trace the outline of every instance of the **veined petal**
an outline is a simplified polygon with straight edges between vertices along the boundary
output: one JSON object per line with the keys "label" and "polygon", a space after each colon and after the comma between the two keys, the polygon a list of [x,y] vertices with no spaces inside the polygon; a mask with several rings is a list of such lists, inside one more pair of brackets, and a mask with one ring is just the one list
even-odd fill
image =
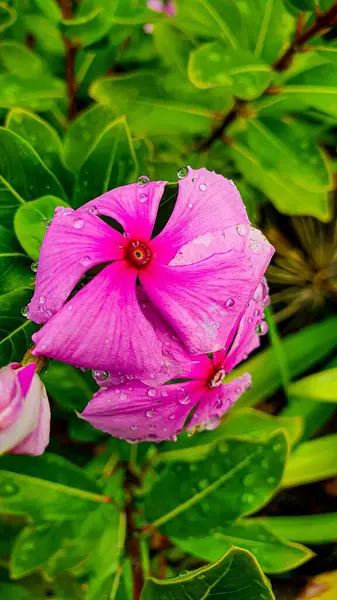
{"label": "veined petal", "polygon": [[116,388],[110,387],[96,393],[83,412],[81,416],[95,427],[115,437],[126,439],[132,441],[151,441],[158,442],[174,438],[182,429],[189,413],[193,407],[194,403],[193,393],[195,386],[193,382],[160,386],[152,388],[139,382],[133,382]]}
{"label": "veined petal", "polygon": [[256,284],[250,260],[244,253],[231,250],[227,253],[217,254],[195,264],[180,266],[160,265],[156,261],[152,261],[147,269],[139,274],[141,282],[148,297],[161,313],[181,339],[191,353],[198,354],[218,351],[223,348],[234,325],[244,311],[254,291]]}
{"label": "veined petal", "polygon": [[36,346],[33,352],[36,355],[44,355],[81,367],[100,370],[106,370],[112,373],[123,371],[134,376],[145,376],[160,369],[162,362],[161,348],[153,329],[142,313],[136,297],[136,283],[137,271],[129,266],[126,261],[118,261],[108,266],[80,291],[39,331],[32,336]]}
{"label": "veined petal", "polygon": [[45,323],[61,308],[77,283],[88,270],[99,264],[122,258],[123,254],[122,248],[124,240],[121,234],[105,223],[98,217],[86,210],[76,211],[61,207],[55,211],[55,215],[46,233],[42,246],[39,261],[34,295],[29,305],[29,318],[37,323]]}
{"label": "veined petal", "polygon": [[162,181],[140,184],[136,183],[120,187],[105,193],[81,207],[81,212],[93,207],[97,209],[98,213],[112,218],[121,224],[126,234],[131,238],[145,241],[149,240],[156,220],[159,204],[167,182]]}
{"label": "veined petal", "polygon": [[160,261],[168,263],[175,255],[180,248],[192,240],[209,232],[222,231],[226,228],[239,224],[249,225],[247,213],[238,191],[233,182],[219,175],[204,168],[196,170],[189,168],[188,175],[179,182],[179,192],[174,210],[167,224],[163,230],[152,242],[152,246]]}
{"label": "veined petal", "polygon": [[9,367],[7,366],[0,369],[0,431],[12,423],[21,407],[23,399],[19,382],[14,368]]}
{"label": "veined petal", "polygon": [[36,428],[16,446],[10,450],[10,453],[15,454],[27,454],[35,456],[41,455],[49,444],[50,432],[50,407],[46,391],[43,385],[41,383],[41,396],[38,422]]}
{"label": "veined petal", "polygon": [[249,374],[244,374],[243,376],[234,380],[228,384],[223,384],[213,389],[209,389],[205,388],[199,391],[198,399],[198,403],[188,424],[185,428],[189,431],[206,429],[211,430],[217,428],[221,421],[222,416],[227,412],[246,389],[250,386],[251,378]]}

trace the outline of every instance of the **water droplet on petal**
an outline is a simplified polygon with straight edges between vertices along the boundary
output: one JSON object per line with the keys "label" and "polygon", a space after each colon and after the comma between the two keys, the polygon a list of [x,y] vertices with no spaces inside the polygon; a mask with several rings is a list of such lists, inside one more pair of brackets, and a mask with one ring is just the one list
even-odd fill
{"label": "water droplet on petal", "polygon": [[121,394],[120,396],[120,400],[123,401],[127,399],[127,395],[125,394]]}
{"label": "water droplet on petal", "polygon": [[168,396],[168,392],[164,390],[161,392],[161,394],[163,397],[167,397]]}
{"label": "water droplet on petal", "polygon": [[190,403],[191,399],[189,395],[188,395],[184,397],[180,399],[179,398],[179,403],[182,405],[186,405]]}
{"label": "water droplet on petal", "polygon": [[150,182],[149,177],[148,177],[144,175],[139,177],[138,176],[137,183],[138,184],[146,184]]}
{"label": "water droplet on petal", "polygon": [[39,305],[37,308],[37,311],[41,313],[45,311],[44,310],[43,306]]}
{"label": "water droplet on petal", "polygon": [[214,404],[214,408],[218,409],[222,408],[223,404],[223,402],[219,397],[219,400],[218,398]]}
{"label": "water droplet on petal", "polygon": [[98,208],[96,206],[93,205],[89,206],[88,211],[88,212],[93,215],[97,215],[98,213]]}
{"label": "water droplet on petal", "polygon": [[67,309],[71,311],[72,309],[73,311],[73,306],[69,304],[68,306],[67,304]]}
{"label": "water droplet on petal", "polygon": [[76,229],[80,229],[84,227],[84,220],[80,219],[75,219],[73,222],[73,227]]}
{"label": "water droplet on petal", "polygon": [[39,302],[40,304],[44,304],[46,299],[44,296],[40,296],[39,298]]}
{"label": "water droplet on petal", "polygon": [[154,409],[151,409],[145,412],[145,416],[149,418],[153,417],[155,412]]}
{"label": "water droplet on petal", "polygon": [[188,173],[188,167],[186,166],[182,167],[177,171],[177,177],[180,179],[185,178]]}
{"label": "water droplet on petal", "polygon": [[38,268],[38,262],[33,262],[31,265],[31,269],[33,272],[37,272]]}
{"label": "water droplet on petal", "polygon": [[89,256],[85,256],[81,258],[80,261],[81,264],[86,267],[87,265],[88,267],[91,262],[91,258]]}
{"label": "water droplet on petal", "polygon": [[50,309],[46,309],[45,312],[46,316],[50,318],[51,317],[53,316],[53,311]]}
{"label": "water droplet on petal", "polygon": [[225,305],[227,308],[231,308],[234,307],[235,303],[235,300],[232,298],[228,298],[225,303]]}
{"label": "water droplet on petal", "polygon": [[46,229],[47,228],[51,225],[52,219],[48,218],[47,217],[44,221],[44,225]]}
{"label": "water droplet on petal", "polygon": [[154,424],[150,424],[149,426],[149,430],[155,430],[156,429],[156,425]]}
{"label": "water droplet on petal", "polygon": [[130,234],[128,232],[124,231],[123,233],[123,237],[126,239],[129,239],[130,238]]}
{"label": "water droplet on petal", "polygon": [[251,317],[249,318],[248,319],[248,323],[249,325],[252,324],[253,320]]}
{"label": "water droplet on petal", "polygon": [[193,207],[193,205],[190,201],[187,206],[188,206],[189,209],[192,209]]}
{"label": "water droplet on petal", "polygon": [[257,335],[261,336],[266,334],[268,331],[268,326],[266,322],[264,321],[263,321],[257,326],[256,331]]}
{"label": "water droplet on petal", "polygon": [[257,309],[254,309],[254,316],[257,317],[258,317],[260,313],[259,309],[255,308]]}
{"label": "water droplet on petal", "polygon": [[207,189],[207,185],[203,183],[202,182],[199,186],[199,189],[202,191],[206,191]]}
{"label": "water droplet on petal", "polygon": [[170,420],[174,420],[176,417],[176,415],[175,414],[171,414],[169,417]]}
{"label": "water droplet on petal", "polygon": [[217,415],[211,415],[205,423],[205,429],[208,430],[213,430],[217,428],[220,422],[220,417]]}
{"label": "water droplet on petal", "polygon": [[247,227],[243,224],[241,224],[236,227],[237,231],[240,236],[246,236],[247,232],[248,232]]}
{"label": "water droplet on petal", "polygon": [[115,391],[116,394],[118,394],[122,391],[120,389],[116,388]]}
{"label": "water droplet on petal", "polygon": [[154,397],[158,394],[157,393],[155,389],[149,389],[147,392],[148,396],[153,397]]}
{"label": "water droplet on petal", "polygon": [[24,307],[22,307],[21,312],[22,315],[27,318],[28,316],[28,307],[26,306]]}
{"label": "water droplet on petal", "polygon": [[146,203],[148,199],[148,195],[144,193],[142,193],[141,195],[140,193],[139,199],[140,203]]}
{"label": "water droplet on petal", "polygon": [[130,429],[133,431],[136,431],[138,429],[137,425],[131,425]]}
{"label": "water droplet on petal", "polygon": [[93,373],[93,374],[95,378],[100,380],[101,381],[106,381],[109,379],[110,375],[111,374],[107,371],[94,370]]}

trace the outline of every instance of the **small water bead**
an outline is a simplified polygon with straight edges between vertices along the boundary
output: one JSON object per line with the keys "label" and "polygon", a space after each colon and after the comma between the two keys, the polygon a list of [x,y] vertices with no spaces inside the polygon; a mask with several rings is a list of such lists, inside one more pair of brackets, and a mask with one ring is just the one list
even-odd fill
{"label": "small water bead", "polygon": [[43,306],[39,305],[37,308],[37,311],[41,313],[45,311],[44,310]]}
{"label": "small water bead", "polygon": [[157,393],[155,389],[149,389],[147,392],[148,396],[153,397],[154,397],[158,394]]}
{"label": "small water bead", "polygon": [[47,228],[51,225],[52,219],[48,218],[47,217],[44,221],[44,225],[46,229]]}
{"label": "small water bead", "polygon": [[91,258],[89,256],[85,256],[81,258],[80,261],[81,264],[86,267],[87,265],[88,267],[91,262]]}
{"label": "small water bead", "polygon": [[124,231],[123,233],[123,237],[126,239],[129,239],[130,238],[130,234],[128,232]]}
{"label": "small water bead", "polygon": [[231,308],[234,307],[235,303],[235,300],[232,298],[228,298],[225,303],[225,305],[227,308]]}
{"label": "small water bead", "polygon": [[46,316],[50,318],[51,317],[53,316],[53,311],[50,309],[46,309],[45,312]]}
{"label": "small water bead", "polygon": [[33,272],[37,272],[38,270],[38,262],[33,262],[31,265],[31,269]]}
{"label": "small water bead", "polygon": [[147,194],[143,193],[141,195],[140,193],[139,199],[140,203],[146,203],[148,199],[148,198]]}
{"label": "small water bead", "polygon": [[257,326],[256,330],[256,334],[260,336],[264,335],[266,334],[268,330],[268,326],[266,322],[264,321],[263,321]]}
{"label": "small water bead", "polygon": [[190,201],[187,206],[188,206],[189,209],[192,209],[193,207],[193,205]]}
{"label": "small water bead", "polygon": [[219,397],[219,400],[218,398],[214,404],[214,408],[218,409],[222,408],[223,404],[223,402]]}
{"label": "small water bead", "polygon": [[176,414],[171,414],[169,417],[170,420],[174,420],[176,418]]}
{"label": "small water bead", "polygon": [[138,429],[137,425],[131,425],[130,429],[133,431],[136,431]]}
{"label": "small water bead", "polygon": [[84,226],[84,220],[80,219],[75,219],[73,222],[73,227],[76,229],[82,229]]}
{"label": "small water bead", "polygon": [[208,430],[213,430],[217,428],[220,422],[220,417],[217,415],[211,415],[205,423],[205,429]]}
{"label": "small water bead", "polygon": [[202,191],[206,191],[207,189],[207,185],[203,183],[202,182],[199,186],[199,189]]}
{"label": "small water bead", "polygon": [[257,317],[261,314],[260,313],[259,309],[255,308],[257,309],[254,309],[254,316]]}
{"label": "small water bead", "polygon": [[146,417],[151,418],[153,417],[155,413],[154,409],[151,409],[147,411],[146,410],[145,415]]}
{"label": "small water bead", "polygon": [[93,215],[97,215],[98,213],[98,209],[95,205],[91,205],[88,209],[88,212]]}
{"label": "small water bead", "polygon": [[153,430],[152,431],[156,429],[156,425],[154,424],[150,424],[149,426],[149,430]]}
{"label": "small water bead", "polygon": [[248,231],[246,226],[243,224],[239,224],[236,229],[237,229],[238,234],[243,237],[244,236],[246,236]]}
{"label": "small water bead", "polygon": [[73,306],[69,304],[68,306],[67,304],[67,308],[70,312],[71,311],[73,310]]}
{"label": "small water bead", "polygon": [[163,397],[167,397],[168,396],[168,392],[164,390],[161,392],[161,394]]}
{"label": "small water bead", "polygon": [[248,323],[249,325],[252,324],[253,320],[251,317],[249,318],[248,319]]}
{"label": "small water bead", "polygon": [[125,394],[121,394],[120,396],[120,400],[122,401],[126,400],[128,396]]}
{"label": "small water bead", "polygon": [[190,403],[191,399],[189,395],[188,395],[183,398],[179,399],[179,403],[182,405],[186,405]]}
{"label": "small water bead", "polygon": [[137,184],[141,184],[140,185],[144,184],[148,184],[150,180],[148,176],[143,175],[143,176],[138,177],[137,182]]}
{"label": "small water bead", "polygon": [[40,304],[44,304],[46,299],[44,296],[40,296],[39,298],[39,302]]}
{"label": "small water bead", "polygon": [[28,315],[28,307],[26,306],[21,308],[21,312],[22,316],[26,317],[27,319]]}
{"label": "small water bead", "polygon": [[116,388],[115,391],[116,394],[118,394],[122,391],[120,389]]}
{"label": "small water bead", "polygon": [[187,176],[188,172],[188,167],[186,166],[182,167],[177,171],[177,176],[180,180],[181,179]]}

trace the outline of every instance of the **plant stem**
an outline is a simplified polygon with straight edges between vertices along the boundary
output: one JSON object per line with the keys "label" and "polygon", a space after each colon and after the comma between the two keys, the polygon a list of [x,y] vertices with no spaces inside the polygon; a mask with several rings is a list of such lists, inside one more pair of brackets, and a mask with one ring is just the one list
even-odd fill
{"label": "plant stem", "polygon": [[[78,49],[77,45],[73,44],[73,42],[64,36],[63,37],[65,48],[65,57],[66,63],[65,67],[67,87],[68,105],[68,117],[70,121],[77,113],[76,100],[76,94],[77,88],[75,68],[75,62]],[[67,20],[71,20],[73,16],[71,0],[57,0],[61,9],[63,18]]]}
{"label": "plant stem", "polygon": [[147,540],[143,537],[141,538],[140,539],[140,554],[143,573],[144,580],[145,580],[149,577],[150,573],[150,562],[149,549]]}
{"label": "plant stem", "polygon": [[[337,0],[336,0],[330,8],[324,13],[316,13],[315,21],[307,29],[303,30],[303,16],[300,14],[294,38],[290,45],[282,55],[276,60],[272,66],[273,70],[277,72],[281,72],[287,70],[290,66],[294,57],[312,38],[329,30],[337,21]],[[210,136],[201,142],[198,149],[203,151],[209,149],[217,139],[222,139],[225,132],[229,125],[235,121],[242,113],[242,108],[249,105],[249,101],[241,100],[236,98],[234,106],[224,119],[220,125],[214,129]],[[278,93],[282,89],[269,87],[264,93],[266,95],[273,93]]]}

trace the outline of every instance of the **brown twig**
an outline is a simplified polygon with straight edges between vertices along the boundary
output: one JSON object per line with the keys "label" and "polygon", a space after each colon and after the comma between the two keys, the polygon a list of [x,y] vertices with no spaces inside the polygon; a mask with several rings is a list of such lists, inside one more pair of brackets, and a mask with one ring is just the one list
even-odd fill
{"label": "brown twig", "polygon": [[[327,31],[337,22],[337,0],[336,0],[330,8],[324,13],[317,11],[315,13],[315,21],[307,29],[303,29],[303,14],[301,13],[297,23],[295,35],[293,41],[283,54],[276,60],[272,66],[273,71],[281,72],[289,68],[296,53],[302,50],[305,45],[314,37]],[[198,149],[202,151],[209,149],[217,139],[222,139],[227,128],[232,123],[243,113],[243,109],[248,106],[249,102],[243,100],[235,99],[234,107],[231,110],[225,117],[221,124],[215,128],[208,138],[204,140],[199,144]],[[264,91],[264,95],[268,95],[280,93],[281,88],[271,87]]]}
{"label": "brown twig", "polygon": [[[77,113],[76,100],[76,96],[77,86],[76,82],[75,61],[78,48],[73,42],[64,36],[66,67],[67,94],[68,98],[68,117],[70,121]],[[72,5],[71,0],[57,0],[61,9],[63,18],[69,20],[73,18]]]}

